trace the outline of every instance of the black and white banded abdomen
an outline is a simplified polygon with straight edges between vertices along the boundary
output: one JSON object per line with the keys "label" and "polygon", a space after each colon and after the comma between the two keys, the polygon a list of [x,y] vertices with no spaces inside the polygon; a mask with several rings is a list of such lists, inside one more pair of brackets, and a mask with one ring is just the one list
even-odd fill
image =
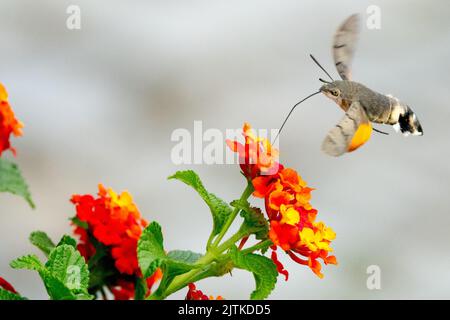
{"label": "black and white banded abdomen", "polygon": [[403,103],[396,98],[388,94],[387,96],[389,100],[390,108],[390,113],[388,118],[385,123],[392,125],[397,132],[400,132],[404,135],[423,135],[423,130],[421,125],[416,115],[412,109],[407,105]]}
{"label": "black and white banded abdomen", "polygon": [[376,123],[392,125],[397,132],[400,132],[404,135],[422,135],[423,131],[420,123],[416,115],[410,107],[393,96],[389,95],[376,94],[368,101],[366,110],[371,121]]}

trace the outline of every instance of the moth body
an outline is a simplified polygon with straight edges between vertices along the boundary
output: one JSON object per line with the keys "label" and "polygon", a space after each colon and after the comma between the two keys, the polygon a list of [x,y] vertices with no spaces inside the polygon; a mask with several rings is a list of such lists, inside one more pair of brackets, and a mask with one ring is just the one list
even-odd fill
{"label": "moth body", "polygon": [[327,154],[333,156],[340,156],[347,152],[351,152],[362,146],[370,139],[372,131],[388,134],[372,127],[372,123],[390,125],[405,135],[423,135],[423,130],[416,115],[407,104],[392,96],[379,93],[359,83],[352,80],[351,63],[354,55],[359,28],[359,16],[355,14],[345,20],[339,27],[334,35],[332,48],[333,58],[337,72],[342,80],[335,80],[320,64],[311,54],[313,61],[327,74],[331,81],[319,79],[324,85],[317,91],[303,99],[292,107],[280,128],[281,131],[292,112],[301,103],[318,93],[322,93],[338,104],[345,114],[342,118],[328,133],[322,143],[322,150]]}
{"label": "moth body", "polygon": [[360,83],[348,80],[336,80],[323,86],[319,89],[322,93],[334,101],[335,101],[346,113],[353,102],[358,102],[364,111],[369,121],[380,124],[392,125],[396,131],[400,131],[405,135],[422,135],[423,131],[417,117],[408,105],[402,102],[398,99],[390,95],[384,95],[368,88]]}

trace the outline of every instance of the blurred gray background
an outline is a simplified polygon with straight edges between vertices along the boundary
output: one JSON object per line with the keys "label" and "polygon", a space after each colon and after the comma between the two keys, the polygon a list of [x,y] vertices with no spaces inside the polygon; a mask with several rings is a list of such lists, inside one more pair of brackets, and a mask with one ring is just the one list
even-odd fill
{"label": "blurred gray background", "polygon": [[[203,120],[203,128],[239,128],[245,120],[257,128],[277,128],[294,102],[320,87],[317,78],[325,76],[307,56],[312,52],[336,78],[330,50],[332,36],[337,26],[350,14],[358,12],[367,18],[366,9],[372,3],[381,7],[381,30],[363,29],[353,67],[353,78],[382,93],[391,93],[408,103],[419,116],[425,133],[423,137],[404,138],[389,128],[390,136],[374,134],[370,142],[356,152],[335,159],[320,152],[320,144],[326,133],[342,117],[342,111],[323,95],[309,100],[293,115],[280,140],[282,163],[298,170],[306,181],[315,188],[312,203],[319,211],[319,218],[334,228],[338,236],[333,245],[340,265],[324,267],[325,278],[321,281],[309,269],[290,262],[286,255],[281,258],[290,272],[288,283],[281,278],[270,299],[325,299],[450,298],[450,177],[449,154],[450,7],[448,1],[277,1],[273,0],[221,1],[42,1],[2,0],[0,4],[0,80],[9,91],[11,103],[17,115],[25,124],[24,137],[12,141],[18,152],[17,160],[31,188],[37,207],[33,212],[21,198],[0,194],[0,273],[28,298],[43,299],[48,296],[36,273],[10,269],[9,261],[21,255],[37,251],[26,241],[30,231],[45,230],[56,240],[64,233],[71,233],[68,218],[76,213],[69,199],[73,193],[96,193],[99,181],[118,190],[129,189],[145,218],[162,224],[167,249],[189,249],[202,252],[210,230],[210,214],[196,193],[179,182],[165,180],[176,170],[191,168],[199,172],[207,188],[230,201],[240,195],[244,182],[236,165],[174,165],[171,161],[171,132],[178,127],[193,130],[193,120]],[[247,299],[254,285],[252,276],[235,270],[232,277],[205,280],[197,284],[202,291],[230,299]],[[81,6],[82,30],[69,31],[66,27],[66,9],[71,3]],[[368,290],[366,268],[373,263],[381,268],[381,290]],[[179,292],[171,298],[183,298],[186,292]]]}

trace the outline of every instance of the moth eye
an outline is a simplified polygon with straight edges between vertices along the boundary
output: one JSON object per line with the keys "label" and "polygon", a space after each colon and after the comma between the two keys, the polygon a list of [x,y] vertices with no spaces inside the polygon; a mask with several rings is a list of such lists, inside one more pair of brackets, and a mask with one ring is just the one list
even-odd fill
{"label": "moth eye", "polygon": [[337,90],[332,90],[332,92],[331,92],[333,96],[337,96],[336,97],[339,95],[339,91]]}

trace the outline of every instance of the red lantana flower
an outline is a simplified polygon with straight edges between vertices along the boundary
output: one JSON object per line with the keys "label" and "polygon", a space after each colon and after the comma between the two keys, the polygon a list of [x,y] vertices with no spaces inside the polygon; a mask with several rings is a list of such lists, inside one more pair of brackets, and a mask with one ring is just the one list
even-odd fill
{"label": "red lantana flower", "polygon": [[[74,195],[71,200],[75,205],[78,219],[88,224],[88,229],[98,241],[111,248],[111,252],[114,259],[116,268],[122,273],[130,275],[139,273],[136,251],[137,249],[137,242],[142,232],[143,228],[147,227],[148,222],[142,218],[137,207],[134,203],[131,195],[127,191],[123,192],[119,195],[111,189],[107,189],[100,183],[99,188],[98,198],[88,195]],[[80,227],[76,227],[75,233],[80,235],[80,251],[88,260],[95,252],[95,250],[88,240],[87,232]]]}
{"label": "red lantana flower", "polygon": [[197,289],[194,283],[190,283],[188,286],[189,289],[187,294],[185,300],[223,300],[223,297],[219,296],[217,296],[217,298],[212,297],[214,296],[209,296],[205,295],[202,291]]}
{"label": "red lantana flower", "polygon": [[[109,286],[110,291],[112,292],[116,300],[124,300],[133,299],[135,292],[135,277],[142,278],[137,258],[137,246],[138,240],[143,230],[148,224],[148,223],[141,215],[130,194],[125,191],[120,194],[118,194],[111,189],[106,189],[101,183],[99,186],[98,198],[91,195],[74,195],[71,200],[76,208],[76,218],[88,225],[87,229],[77,225],[75,228],[74,233],[79,236],[79,243],[77,247],[80,252],[87,261],[93,257],[96,253],[95,247],[90,237],[94,238],[109,249],[108,251],[111,257],[114,261],[114,266],[122,276],[114,281],[114,284]],[[150,277],[146,279],[148,290],[147,295],[151,293],[152,286],[162,278],[162,271],[159,269]]]}
{"label": "red lantana flower", "polygon": [[4,279],[5,278],[0,277],[0,287],[3,288],[3,289],[15,294],[19,294],[18,293],[10,283]]}
{"label": "red lantana flower", "polygon": [[125,279],[119,279],[116,284],[115,286],[110,287],[110,290],[113,295],[115,300],[129,300],[134,298],[135,292],[135,285],[133,282],[124,280]]}
{"label": "red lantana flower", "polygon": [[0,157],[5,150],[11,150],[15,156],[16,150],[12,148],[10,142],[10,137],[12,133],[16,137],[22,135],[22,131],[23,125],[15,116],[13,111],[8,101],[8,95],[4,86],[0,83]]}
{"label": "red lantana flower", "polygon": [[[253,159],[254,150],[258,150],[265,160],[264,164],[257,161],[249,166],[246,161],[241,167],[245,176],[252,181],[254,189],[253,196],[264,199],[266,212],[270,223],[269,237],[273,243],[272,250],[272,259],[276,265],[279,272],[287,278],[288,274],[277,257],[276,248],[279,247],[287,253],[291,259],[300,264],[308,266],[317,275],[322,278],[320,259],[326,264],[337,264],[336,257],[328,254],[332,251],[330,246],[331,242],[336,236],[333,230],[321,222],[316,222],[317,210],[313,208],[310,203],[312,188],[308,187],[306,183],[294,169],[286,168],[275,160],[274,156],[278,155],[267,140],[255,137],[248,124],[244,124],[245,147],[236,141],[232,142],[227,141],[228,146],[234,151],[239,153],[239,157],[245,159]],[[268,168],[265,164],[271,164]]]}

